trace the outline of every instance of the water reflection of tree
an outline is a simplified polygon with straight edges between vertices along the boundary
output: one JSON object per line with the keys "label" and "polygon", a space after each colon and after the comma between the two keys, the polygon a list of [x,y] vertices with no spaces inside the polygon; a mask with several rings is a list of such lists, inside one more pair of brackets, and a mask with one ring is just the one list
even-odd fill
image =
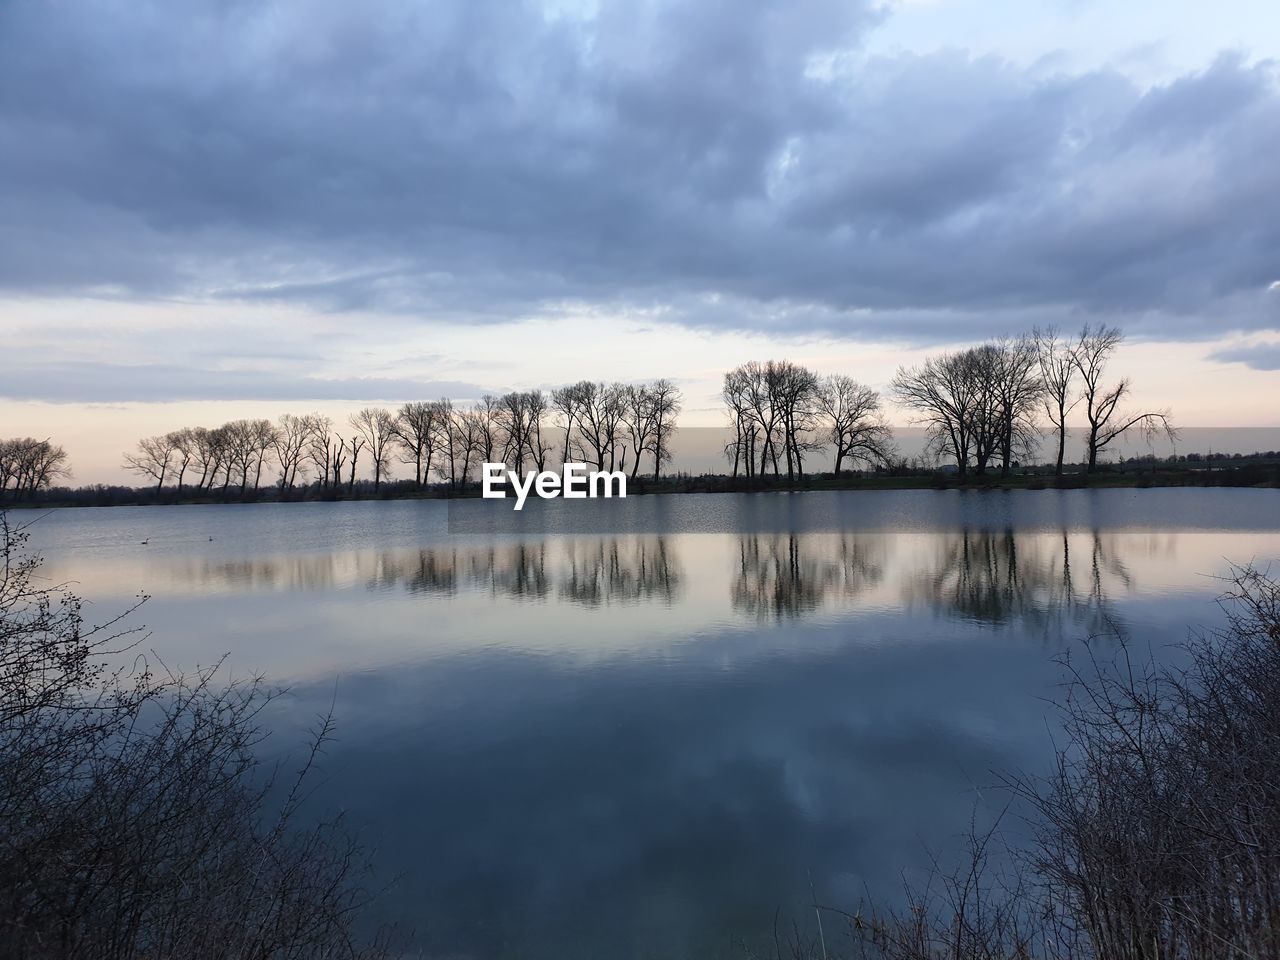
{"label": "water reflection of tree", "polygon": [[663,537],[644,538],[628,537],[573,542],[567,549],[568,574],[559,582],[560,595],[572,602],[592,605],[653,599],[669,602],[675,597],[680,583],[680,573],[672,545]]}
{"label": "water reflection of tree", "polygon": [[617,536],[563,541],[534,541],[509,544],[451,545],[417,550],[274,556],[242,561],[218,561],[193,564],[174,570],[182,579],[209,585],[284,591],[326,590],[359,584],[373,590],[406,590],[412,593],[451,596],[464,591],[487,592],[495,596],[538,599],[556,596],[575,604],[595,605],[652,600],[671,603],[680,591],[682,580],[676,547],[668,537]]}
{"label": "water reflection of tree", "polygon": [[555,595],[575,604],[597,605],[644,600],[672,601],[678,592],[681,577],[673,545],[664,537],[616,537],[571,541],[560,547],[542,541],[501,546],[437,548],[409,554],[383,554],[377,578],[369,585],[378,588],[401,586],[415,592],[454,594],[464,589],[486,591],[495,596],[540,599]]}
{"label": "water reflection of tree", "polygon": [[732,602],[735,609],[762,619],[799,617],[831,600],[848,600],[883,579],[885,543],[882,539],[864,540],[846,534],[834,535],[781,533],[742,536],[738,538],[739,556],[738,568],[732,587]]}
{"label": "water reflection of tree", "polygon": [[281,555],[242,560],[220,561],[190,561],[171,563],[169,572],[181,582],[199,583],[206,586],[222,586],[253,591],[273,591],[326,590],[338,585],[343,581],[343,567],[339,558],[332,555],[313,555],[295,556]]}
{"label": "water reflection of tree", "polygon": [[546,543],[536,542],[499,546],[426,548],[411,552],[398,551],[379,553],[376,569],[365,581],[370,589],[405,589],[414,594],[438,594],[451,596],[463,590],[484,591],[503,596],[539,598],[547,596],[551,589],[548,550]]}
{"label": "water reflection of tree", "polygon": [[925,602],[944,615],[995,625],[1018,623],[1049,631],[1070,622],[1098,635],[1123,629],[1111,602],[1114,594],[1132,590],[1133,574],[1119,555],[1116,537],[1096,531],[1074,535],[1064,530],[1059,537],[1047,537],[1041,533],[966,530],[943,536],[935,562],[906,581],[907,599]]}

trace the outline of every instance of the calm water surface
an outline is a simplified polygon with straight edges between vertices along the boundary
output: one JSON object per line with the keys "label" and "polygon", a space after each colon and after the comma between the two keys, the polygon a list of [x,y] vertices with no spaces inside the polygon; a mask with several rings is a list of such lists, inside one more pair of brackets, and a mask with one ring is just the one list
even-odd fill
{"label": "calm water surface", "polygon": [[1122,637],[1165,658],[1190,626],[1220,623],[1215,601],[1227,563],[1280,558],[1280,494],[1270,490],[1111,490],[968,493],[935,491],[655,497],[607,502],[532,502],[520,517],[494,501],[196,506],[52,511],[32,528],[50,579],[75,581],[91,617],[106,618],[143,591],[150,645],[170,664],[204,665],[226,654],[232,674],[264,673],[291,690],[272,710],[273,749],[284,751],[333,703],[340,726],[316,803],[346,809],[376,850],[379,869],[400,880],[378,909],[415,929],[426,956],[509,958],[743,956],[736,941],[770,941],[775,910],[805,920],[811,883],[820,900],[851,906],[869,889],[886,896],[957,838],[974,810],[1004,803],[989,789],[995,771],[1044,769],[1052,724],[1045,703],[1063,677],[1055,658],[1091,636]]}

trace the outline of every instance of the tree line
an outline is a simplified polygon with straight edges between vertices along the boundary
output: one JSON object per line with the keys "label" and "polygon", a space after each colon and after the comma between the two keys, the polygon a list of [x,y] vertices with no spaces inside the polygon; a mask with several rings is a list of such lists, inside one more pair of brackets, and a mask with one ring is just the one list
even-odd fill
{"label": "tree line", "polygon": [[[362,409],[340,424],[318,413],[232,421],[216,427],[187,427],[143,439],[125,458],[125,467],[163,489],[167,483],[178,491],[258,493],[265,480],[283,493],[313,484],[325,493],[354,489],[360,464],[365,464],[377,492],[397,462],[411,468],[415,488],[437,482],[464,489],[484,462],[504,462],[509,468],[545,470],[552,456],[638,477],[642,467],[657,480],[670,457],[683,397],[670,379],[640,385],[583,380],[560,388],[487,395],[472,405],[455,405],[449,398]],[[1071,340],[1046,329],[929,357],[923,364],[898,369],[889,393],[926,431],[928,453],[954,460],[959,477],[981,476],[998,467],[1001,477],[1034,455],[1044,434],[1056,438],[1055,474],[1062,475],[1070,414],[1082,410],[1088,473],[1094,471],[1104,450],[1131,429],[1177,437],[1168,409],[1125,411],[1132,383],[1108,377],[1109,363],[1124,337],[1117,328],[1088,324]],[[878,392],[843,374],[823,376],[789,360],[745,363],[724,374],[722,392],[733,434],[724,450],[734,476],[804,478],[806,457],[830,449],[836,477],[848,466],[887,465],[896,450]],[[70,475],[65,451],[49,440],[0,439],[0,497],[23,499]]]}
{"label": "tree line", "polygon": [[[1052,329],[997,339],[975,346],[930,357],[920,366],[899,368],[890,385],[891,396],[926,430],[928,454],[954,459],[959,476],[984,475],[997,465],[1002,476],[1034,455],[1044,433],[1056,437],[1056,475],[1062,475],[1069,415],[1079,407],[1084,413],[1088,473],[1097,469],[1099,455],[1117,438],[1134,429],[1177,437],[1168,410],[1125,411],[1122,406],[1132,392],[1129,379],[1108,380],[1107,366],[1124,337],[1117,328],[1089,324],[1072,340],[1064,340]],[[724,450],[734,476],[803,478],[806,455],[830,448],[837,477],[846,464],[886,465],[894,451],[892,432],[884,419],[880,394],[846,375],[823,376],[790,360],[745,363],[724,374],[722,393],[734,435]]]}
{"label": "tree line", "polygon": [[1055,475],[1062,476],[1069,415],[1079,407],[1084,413],[1087,473],[1096,471],[1099,456],[1115,439],[1136,428],[1150,435],[1160,431],[1171,439],[1177,438],[1168,409],[1132,411],[1123,409],[1132,389],[1128,378],[1108,379],[1108,365],[1124,336],[1117,328],[1087,323],[1074,340],[1061,339],[1054,329],[1041,330],[931,357],[919,366],[899,368],[890,388],[896,402],[913,412],[915,423],[925,426],[931,451],[954,458],[959,476],[982,475],[998,464],[1002,477],[1019,461],[1033,456],[1043,432],[1056,438]]}
{"label": "tree line", "polygon": [[376,492],[396,462],[411,467],[414,487],[421,488],[435,480],[454,489],[465,488],[483,462],[502,462],[518,472],[529,466],[541,472],[556,454],[565,462],[584,462],[638,476],[643,462],[656,479],[671,456],[670,446],[681,407],[681,393],[670,380],[661,379],[645,385],[583,381],[550,391],[536,390],[487,395],[471,406],[456,405],[449,399],[409,402],[396,409],[369,406],[353,414],[342,425],[321,414],[283,414],[278,420],[240,419],[213,428],[189,427],[142,439],[125,458],[126,468],[154,482],[158,492],[165,484],[199,493],[237,488],[242,495],[260,489],[266,476],[283,492],[314,483],[323,491],[354,489],[359,464],[367,463]]}

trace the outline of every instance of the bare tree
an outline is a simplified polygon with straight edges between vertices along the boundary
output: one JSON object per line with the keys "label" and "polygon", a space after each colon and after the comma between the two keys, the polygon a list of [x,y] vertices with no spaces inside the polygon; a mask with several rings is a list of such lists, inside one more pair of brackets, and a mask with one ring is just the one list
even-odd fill
{"label": "bare tree", "polygon": [[501,426],[498,415],[500,403],[499,398],[485,394],[472,410],[476,414],[479,433],[479,450],[483,458],[483,462],[490,463],[496,462],[495,457],[501,438]]}
{"label": "bare tree", "polygon": [[224,490],[233,483],[233,478],[238,476],[241,495],[247,491],[249,474],[252,469],[254,461],[254,450],[253,429],[249,421],[241,419],[223,424],[218,430],[224,449],[223,462],[225,475],[224,482]]}
{"label": "bare tree", "polygon": [[263,419],[250,420],[250,437],[252,446],[254,473],[254,484],[253,488],[255,492],[259,489],[263,470],[277,443],[277,432],[275,427],[269,420]]}
{"label": "bare tree", "polygon": [[19,475],[20,465],[20,446],[23,441],[14,439],[2,439],[0,443],[0,497],[3,497],[8,490],[11,483],[15,483]]}
{"label": "bare tree", "polygon": [[752,414],[749,383],[750,374],[745,367],[739,367],[726,373],[723,380],[722,397],[728,409],[734,432],[734,438],[725,446],[725,456],[733,461],[732,476],[737,477],[740,470],[748,477],[754,476],[755,446],[757,435],[757,423]]}
{"label": "bare tree", "polygon": [[580,449],[585,459],[590,458],[602,470],[608,445],[605,408],[609,401],[606,395],[607,389],[604,384],[583,380],[567,388],[577,393],[578,431],[580,438]]}
{"label": "bare tree", "polygon": [[1123,335],[1117,328],[1100,325],[1085,325],[1072,352],[1073,362],[1081,377],[1087,424],[1087,471],[1092,472],[1096,469],[1098,456],[1110,443],[1131,429],[1138,428],[1149,438],[1161,432],[1172,441],[1177,437],[1168,409],[1135,414],[1120,411],[1120,406],[1131,391],[1130,381],[1125,377],[1108,388],[1103,382],[1108,362],[1123,340]]}
{"label": "bare tree", "polygon": [[[397,418],[389,411],[384,408],[364,408],[349,418],[349,422],[358,432],[369,449],[373,462],[375,492],[379,489],[383,476],[389,465],[391,445],[397,436]],[[355,452],[353,451],[352,467],[353,471],[352,481],[354,485]]]}
{"label": "bare tree", "polygon": [[270,421],[263,419],[241,419],[224,424],[219,430],[219,437],[224,446],[224,466],[226,473],[225,487],[232,482],[233,469],[238,476],[241,496],[248,492],[250,475],[253,477],[253,488],[255,492],[259,489],[263,468],[276,440],[275,428]]}
{"label": "bare tree", "polygon": [[331,485],[336,488],[340,483],[341,463],[337,462],[343,448],[341,439],[332,435],[332,421],[327,417],[316,414],[309,418],[309,431],[307,443],[307,456],[315,467],[322,491],[328,489]]}
{"label": "bare tree", "polygon": [[400,409],[394,423],[394,435],[403,449],[402,462],[414,465],[414,485],[421,488],[429,473],[439,430],[440,408],[438,404],[427,402],[405,403]]}
{"label": "bare tree", "polygon": [[888,461],[893,451],[892,433],[882,413],[880,395],[846,375],[831,375],[821,381],[818,397],[819,406],[827,421],[826,426],[829,440],[834,447],[834,475],[839,476],[845,459],[867,463],[883,463]]}
{"label": "bare tree", "polygon": [[628,385],[623,392],[623,423],[626,439],[633,454],[631,473],[632,479],[636,476],[640,466],[641,454],[652,447],[655,422],[653,398],[648,388],[642,385]]}
{"label": "bare tree", "polygon": [[808,451],[822,449],[824,438],[810,436],[809,431],[815,426],[819,405],[819,377],[812,371],[787,360],[766,363],[766,381],[770,394],[772,407],[777,411],[782,433],[782,441],[788,478],[803,477],[803,456]]}
{"label": "bare tree", "polygon": [[1028,336],[995,340],[972,348],[928,358],[922,366],[900,369],[891,384],[896,400],[916,413],[914,422],[925,425],[930,451],[949,455],[956,460],[958,476],[983,475],[994,462],[1000,462],[1002,476],[1008,476],[1014,461],[1033,454],[1038,438],[1035,417],[1043,390],[1035,344]]}
{"label": "bare tree", "polygon": [[735,476],[740,462],[748,478],[756,474],[758,456],[758,474],[766,474],[769,463],[773,465],[775,476],[780,475],[779,446],[784,445],[783,407],[780,394],[779,366],[771,360],[767,365],[752,360],[726,374],[722,393],[734,419],[735,437],[731,448],[726,448],[726,455],[732,453],[735,463]]}
{"label": "bare tree", "polygon": [[1068,433],[1067,416],[1082,399],[1077,395],[1074,399],[1072,386],[1076,371],[1074,357],[1070,346],[1060,341],[1054,327],[1034,331],[1041,377],[1044,386],[1043,407],[1057,438],[1057,448],[1055,466],[1055,475],[1061,477],[1063,473],[1066,441]]}
{"label": "bare tree", "polygon": [[125,465],[127,469],[155,480],[157,492],[161,490],[171,464],[175,450],[171,433],[142,439],[137,442],[137,452],[125,455]]}
{"label": "bare tree", "polygon": [[1034,453],[1038,440],[1036,413],[1046,387],[1040,375],[1040,356],[1034,339],[1025,335],[1014,338],[1003,338],[989,345],[992,354],[991,381],[995,402],[996,429],[1002,476],[1008,476],[1015,458],[1025,459]]}
{"label": "bare tree", "polygon": [[[354,492],[356,472],[360,453],[367,443],[367,439],[360,432],[346,439],[343,451],[350,458],[350,467],[348,483],[349,490]],[[335,461],[337,465],[336,469],[340,470],[343,461],[341,452]]]}
{"label": "bare tree", "polygon": [[975,445],[975,416],[981,404],[978,386],[975,382],[972,359],[963,353],[947,353],[937,357],[929,357],[921,366],[899,369],[893,380],[891,389],[897,401],[914,412],[913,422],[923,425],[926,431],[929,446],[933,451],[949,453],[956,461],[958,476],[967,477]]}
{"label": "bare tree", "polygon": [[725,374],[722,393],[733,422],[735,438],[726,446],[725,455],[733,459],[735,477],[741,468],[748,477],[765,474],[771,464],[775,476],[780,476],[785,461],[788,478],[802,477],[804,457],[807,452],[820,449],[826,444],[826,437],[816,432],[820,415],[819,378],[813,371],[787,360],[762,363],[751,361]]}
{"label": "bare tree", "polygon": [[200,470],[200,476],[196,484],[197,491],[211,488],[221,465],[221,449],[217,433],[204,427],[191,428],[191,440],[193,447],[193,461]]}
{"label": "bare tree", "polygon": [[211,474],[208,489],[212,489],[217,480],[218,472],[222,473],[222,488],[224,492],[231,485],[235,461],[235,454],[237,443],[238,430],[231,422],[211,429],[208,437],[214,459],[214,468]]}
{"label": "bare tree", "polygon": [[511,391],[500,398],[496,413],[496,418],[502,432],[503,446],[503,460],[519,473],[523,471],[526,458],[534,456],[533,417],[535,412],[531,404],[531,394],[519,391]]}
{"label": "bare tree", "polygon": [[682,408],[682,394],[673,382],[661,377],[648,388],[651,406],[652,428],[652,441],[649,449],[654,458],[654,480],[659,479],[662,466],[673,458],[670,447],[671,440],[677,429],[677,418]]}
{"label": "bare tree", "polygon": [[526,403],[528,414],[528,445],[536,470],[540,472],[546,469],[547,457],[550,447],[544,431],[545,422],[550,410],[547,396],[540,388],[526,392]]}
{"label": "bare tree", "polygon": [[767,465],[772,462],[775,476],[780,476],[779,461],[777,448],[780,441],[780,427],[781,411],[778,407],[773,372],[769,364],[762,364],[753,361],[743,366],[746,395],[750,414],[759,426],[760,440],[760,454],[759,473],[763,476],[767,471]]}
{"label": "bare tree", "polygon": [[582,402],[581,391],[582,383],[569,385],[553,390],[551,396],[551,408],[560,419],[563,430],[562,453],[563,463],[576,462],[573,440],[576,422]]}
{"label": "bare tree", "polygon": [[168,437],[173,449],[175,457],[177,474],[176,479],[176,486],[178,493],[182,493],[185,474],[191,463],[198,458],[200,451],[198,438],[195,429],[187,427],[170,433]]}
{"label": "bare tree", "polygon": [[0,498],[4,497],[7,491],[12,491],[13,499],[18,500],[47,488],[56,480],[71,477],[65,450],[47,439],[21,438],[0,441]]}
{"label": "bare tree", "polygon": [[460,455],[461,471],[459,482],[461,488],[465,489],[468,481],[471,464],[477,463],[483,451],[484,441],[484,432],[483,416],[478,410],[455,411],[457,439],[457,447]]}
{"label": "bare tree", "polygon": [[448,481],[451,490],[456,488],[458,480],[458,459],[460,454],[459,411],[455,411],[452,401],[448,398],[441,398],[436,404],[439,415],[439,422],[436,429],[436,433],[442,454],[442,466],[439,471],[442,477]]}
{"label": "bare tree", "polygon": [[579,432],[583,445],[583,453],[592,458],[598,469],[604,469],[607,461],[608,469],[616,469],[618,448],[622,439],[621,428],[626,407],[626,386],[618,383],[608,384],[602,382],[582,381],[573,386],[577,392],[579,404],[578,410]]}
{"label": "bare tree", "polygon": [[286,413],[278,419],[273,439],[273,448],[281,471],[278,485],[283,493],[294,488],[299,471],[307,457],[314,430],[314,415],[298,416]]}

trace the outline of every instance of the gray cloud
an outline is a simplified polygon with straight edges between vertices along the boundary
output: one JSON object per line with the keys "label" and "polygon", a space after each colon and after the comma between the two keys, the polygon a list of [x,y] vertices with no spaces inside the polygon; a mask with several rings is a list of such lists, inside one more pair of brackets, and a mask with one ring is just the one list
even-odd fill
{"label": "gray cloud", "polygon": [[128,402],[160,402],[202,400],[275,400],[304,401],[343,400],[397,401],[406,398],[430,398],[444,396],[473,399],[486,393],[484,388],[467,382],[374,377],[328,379],[251,370],[204,370],[192,366],[159,363],[127,364],[100,362],[29,362],[21,360],[15,364],[0,361],[0,396],[17,400],[33,399],[57,403]]}
{"label": "gray cloud", "polygon": [[536,4],[442,0],[429,6],[197,1],[181,4],[102,4],[67,14],[44,4],[0,7],[0,288],[14,293],[284,300],[329,310],[378,309],[442,320],[504,320],[544,313],[564,302],[668,307],[671,319],[705,327],[885,334],[919,342],[990,332],[1046,317],[1112,316],[1134,332],[1188,339],[1276,326],[1275,310],[1262,299],[1280,252],[1280,96],[1274,66],[1225,55],[1203,71],[1146,92],[1119,71],[1053,75],[959,52],[861,59],[857,44],[881,17],[868,2],[764,0],[731,6],[662,2],[605,6],[593,17],[547,13]]}
{"label": "gray cloud", "polygon": [[1272,342],[1230,348],[1211,353],[1210,359],[1225,363],[1241,363],[1255,370],[1268,371],[1280,370],[1280,343]]}

